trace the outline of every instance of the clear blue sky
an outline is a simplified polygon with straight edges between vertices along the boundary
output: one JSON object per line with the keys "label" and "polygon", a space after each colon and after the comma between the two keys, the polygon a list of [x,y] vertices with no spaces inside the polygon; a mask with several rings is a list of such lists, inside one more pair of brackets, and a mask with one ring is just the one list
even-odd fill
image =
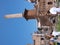
{"label": "clear blue sky", "polygon": [[7,19],[4,18],[4,15],[9,14],[21,13],[24,12],[25,7],[27,9],[33,9],[33,4],[30,3],[24,0],[0,0],[0,45],[26,45],[28,43],[32,43],[33,42],[32,39],[32,35],[31,34],[35,31],[37,30],[36,25],[36,20],[31,20],[27,21],[23,18],[19,18]]}

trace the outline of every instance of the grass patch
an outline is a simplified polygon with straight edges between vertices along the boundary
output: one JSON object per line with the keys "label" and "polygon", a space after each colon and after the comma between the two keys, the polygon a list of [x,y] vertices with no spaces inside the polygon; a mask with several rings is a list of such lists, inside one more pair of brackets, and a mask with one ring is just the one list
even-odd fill
{"label": "grass patch", "polygon": [[58,24],[57,22],[56,27],[57,31],[60,31],[60,16],[58,16]]}

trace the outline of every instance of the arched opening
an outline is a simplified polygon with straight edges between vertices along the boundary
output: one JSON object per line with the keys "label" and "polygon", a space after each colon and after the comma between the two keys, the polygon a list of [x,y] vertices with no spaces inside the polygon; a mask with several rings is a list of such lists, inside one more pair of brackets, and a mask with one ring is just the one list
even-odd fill
{"label": "arched opening", "polygon": [[48,2],[48,6],[49,5],[53,4],[53,2]]}

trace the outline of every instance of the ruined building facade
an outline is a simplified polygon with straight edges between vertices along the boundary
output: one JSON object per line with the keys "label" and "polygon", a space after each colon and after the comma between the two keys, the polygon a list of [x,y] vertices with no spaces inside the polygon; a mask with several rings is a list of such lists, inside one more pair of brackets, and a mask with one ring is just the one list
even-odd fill
{"label": "ruined building facade", "polygon": [[[33,41],[34,41],[33,45],[49,45],[49,41],[50,37],[49,37],[53,30],[55,30],[55,26],[57,22],[57,15],[53,15],[49,12],[50,8],[55,7],[53,6],[57,7],[57,0],[29,0],[32,2],[30,3],[35,3],[34,7],[35,5],[35,7],[33,10],[29,10],[25,9],[24,16],[26,20],[31,19],[37,19],[37,26],[38,30],[37,28],[38,31],[32,34]],[[50,35],[47,37],[45,36]]]}

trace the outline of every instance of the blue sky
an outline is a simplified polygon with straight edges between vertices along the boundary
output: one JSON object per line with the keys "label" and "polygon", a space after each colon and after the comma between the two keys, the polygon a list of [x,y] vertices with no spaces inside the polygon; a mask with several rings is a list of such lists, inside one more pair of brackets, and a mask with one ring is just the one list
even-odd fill
{"label": "blue sky", "polygon": [[33,19],[33,20],[26,21],[24,18],[20,18],[6,19],[3,17],[7,14],[23,13],[25,8],[30,10],[31,9],[35,8],[34,7],[32,3],[30,3],[25,0],[0,0],[0,45],[25,45],[29,43],[33,43],[32,39],[32,35],[31,34],[35,31],[37,30],[36,25],[36,20]]}

